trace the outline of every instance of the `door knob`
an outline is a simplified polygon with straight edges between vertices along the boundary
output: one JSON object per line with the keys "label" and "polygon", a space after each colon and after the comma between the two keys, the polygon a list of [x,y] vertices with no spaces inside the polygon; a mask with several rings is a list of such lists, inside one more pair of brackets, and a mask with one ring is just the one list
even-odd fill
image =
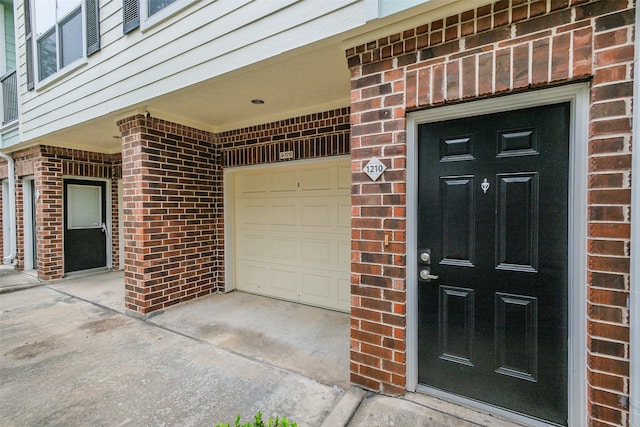
{"label": "door knob", "polygon": [[438,276],[436,275],[432,275],[429,269],[422,269],[419,274],[421,279],[424,280],[434,280],[438,279]]}

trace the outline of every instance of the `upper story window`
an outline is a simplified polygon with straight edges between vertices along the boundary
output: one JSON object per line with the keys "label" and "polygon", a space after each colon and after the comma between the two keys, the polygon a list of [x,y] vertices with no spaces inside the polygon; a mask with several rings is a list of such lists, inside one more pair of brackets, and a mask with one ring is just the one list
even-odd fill
{"label": "upper story window", "polygon": [[176,1],[177,0],[148,0],[148,16],[151,16],[168,6]]}
{"label": "upper story window", "polygon": [[68,66],[99,50],[99,19],[98,0],[32,0],[30,12],[32,21],[33,35],[28,34],[28,40],[33,37],[35,69],[38,81],[43,81]]}
{"label": "upper story window", "polygon": [[37,60],[38,80],[42,81],[66,66],[83,57],[83,39],[81,5],[81,0],[58,0],[56,1],[34,2],[35,27]]}
{"label": "upper story window", "polygon": [[143,31],[163,21],[198,0],[123,0],[123,32],[126,34],[139,27]]}

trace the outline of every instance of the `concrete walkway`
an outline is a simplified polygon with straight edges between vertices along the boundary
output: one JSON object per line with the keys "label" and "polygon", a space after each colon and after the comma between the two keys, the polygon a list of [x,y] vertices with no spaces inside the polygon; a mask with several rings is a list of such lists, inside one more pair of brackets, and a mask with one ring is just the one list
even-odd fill
{"label": "concrete walkway", "polygon": [[0,265],[0,294],[4,293],[13,292],[20,290],[45,285],[35,275],[26,273],[15,270],[12,265]]}
{"label": "concrete walkway", "polygon": [[3,269],[0,274],[0,426],[51,425],[213,426],[218,422],[233,422],[238,414],[247,422],[260,410],[265,416],[285,416],[301,426],[511,426],[515,424],[460,406],[419,394],[408,394],[402,398],[385,397],[349,386],[349,315],[237,292],[211,296],[176,306],[145,320],[126,315],[123,308],[122,273],[112,272],[86,276],[72,276],[60,282],[44,285],[30,276]]}

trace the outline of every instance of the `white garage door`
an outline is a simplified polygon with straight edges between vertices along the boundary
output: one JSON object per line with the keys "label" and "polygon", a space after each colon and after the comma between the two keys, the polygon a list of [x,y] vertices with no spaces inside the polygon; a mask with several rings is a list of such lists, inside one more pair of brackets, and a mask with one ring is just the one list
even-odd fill
{"label": "white garage door", "polygon": [[234,176],[235,276],[237,289],[348,312],[350,305],[350,162],[349,158],[315,163],[294,163],[237,172]]}

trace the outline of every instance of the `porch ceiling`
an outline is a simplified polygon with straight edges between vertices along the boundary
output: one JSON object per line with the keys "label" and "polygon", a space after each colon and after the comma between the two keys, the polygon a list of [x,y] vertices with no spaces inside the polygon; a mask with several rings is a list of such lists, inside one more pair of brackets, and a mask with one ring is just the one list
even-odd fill
{"label": "porch ceiling", "polygon": [[[211,79],[153,99],[143,101],[124,110],[111,113],[74,127],[63,130],[38,141],[40,143],[110,153],[121,152],[118,127],[116,123],[119,119],[147,111],[153,116],[202,129],[217,132],[250,126],[340,107],[348,106],[350,101],[350,76],[343,48],[339,43],[334,43],[301,52],[286,53],[267,61]],[[250,102],[254,99],[265,100],[263,105],[255,105]]]}

